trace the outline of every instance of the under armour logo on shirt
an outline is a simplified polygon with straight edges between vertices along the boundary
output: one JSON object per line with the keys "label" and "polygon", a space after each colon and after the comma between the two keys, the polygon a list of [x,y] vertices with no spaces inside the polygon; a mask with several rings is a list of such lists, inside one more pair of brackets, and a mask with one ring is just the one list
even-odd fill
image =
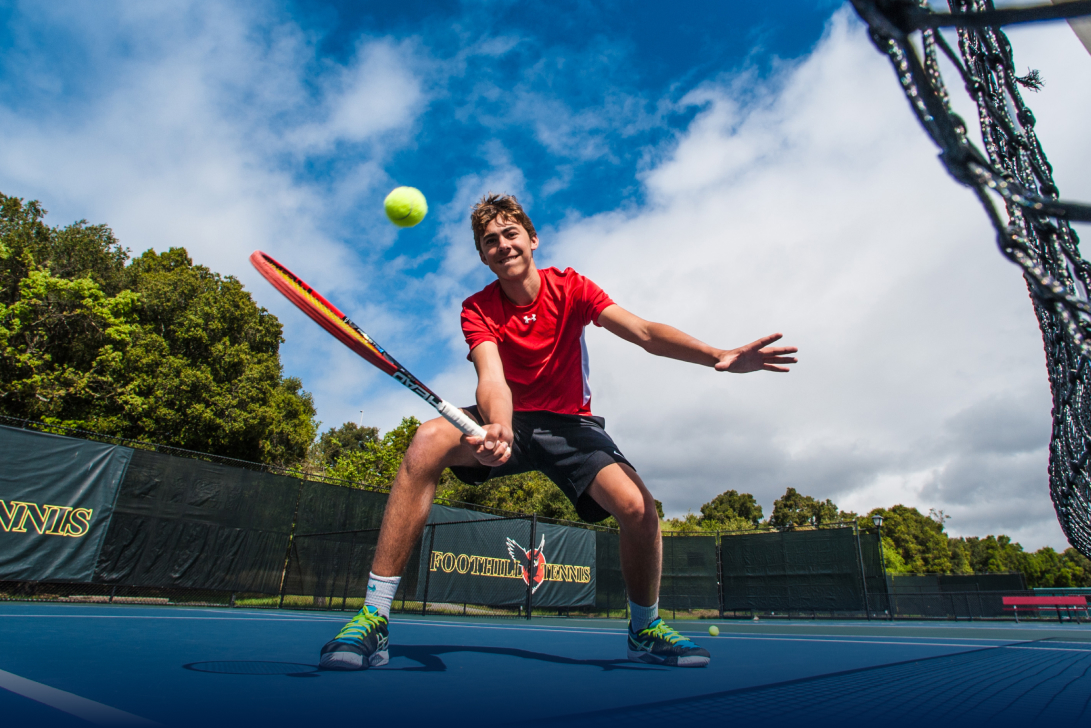
{"label": "under armour logo on shirt", "polygon": [[536,314],[532,314],[530,315],[522,317],[525,323],[529,324],[536,321]]}

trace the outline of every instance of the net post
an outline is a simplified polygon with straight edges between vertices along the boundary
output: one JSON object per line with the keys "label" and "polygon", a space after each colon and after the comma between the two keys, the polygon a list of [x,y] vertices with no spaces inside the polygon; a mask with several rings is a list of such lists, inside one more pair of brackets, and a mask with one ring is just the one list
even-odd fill
{"label": "net post", "polygon": [[535,567],[536,560],[534,559],[537,516],[535,512],[531,517],[530,539],[528,553],[527,580],[526,605],[526,619],[529,621],[532,615],[532,601],[534,577],[536,572]]}
{"label": "net post", "polygon": [[862,554],[862,548],[860,538],[860,531],[859,524],[854,522],[854,532],[858,553],[861,581],[863,592],[863,596],[865,611],[868,621],[871,621],[871,615],[863,561]]}
{"label": "net post", "polygon": [[722,560],[722,534],[718,530],[715,535],[716,541],[716,565],[717,585],[718,611],[720,620],[724,618],[724,590]]}
{"label": "net post", "polygon": [[426,564],[426,574],[422,604],[422,617],[426,615],[431,568],[432,557],[436,524],[431,524],[430,529],[428,554]]}

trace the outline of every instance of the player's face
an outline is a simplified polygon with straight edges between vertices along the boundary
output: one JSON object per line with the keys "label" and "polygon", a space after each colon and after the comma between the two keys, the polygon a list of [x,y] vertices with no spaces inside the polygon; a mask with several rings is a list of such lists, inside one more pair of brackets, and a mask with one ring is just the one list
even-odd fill
{"label": "player's face", "polygon": [[482,237],[480,254],[481,260],[501,279],[518,279],[534,268],[532,252],[538,247],[538,238],[529,236],[524,227],[515,221],[499,215],[488,224]]}

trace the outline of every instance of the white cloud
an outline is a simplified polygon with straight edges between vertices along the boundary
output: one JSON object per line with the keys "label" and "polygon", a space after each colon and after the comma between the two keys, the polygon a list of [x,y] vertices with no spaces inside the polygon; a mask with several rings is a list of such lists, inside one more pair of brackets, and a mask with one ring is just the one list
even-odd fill
{"label": "white cloud", "polygon": [[[622,305],[641,315],[673,324],[717,346],[734,346],[778,330],[802,353],[792,374],[727,375],[649,356],[599,330],[591,331],[593,404],[671,513],[693,509],[728,487],[753,492],[767,509],[788,485],[859,511],[895,503],[946,510],[953,534],[1010,533],[1029,547],[1065,545],[1049,501],[1046,469],[1050,403],[1041,339],[1019,271],[996,253],[994,233],[973,195],[949,178],[936,158],[937,151],[915,121],[887,60],[874,49],[854,15],[842,10],[813,54],[761,86],[748,76],[701,85],[681,101],[702,108],[670,153],[643,176],[651,203],[645,208],[575,220],[543,245],[545,263],[572,265],[600,283]],[[1029,100],[1062,185],[1086,191],[1091,183],[1084,160],[1091,149],[1082,124],[1091,108],[1090,60],[1065,26],[1045,26],[1012,32],[1017,61],[1043,70],[1048,88]]]}
{"label": "white cloud", "polygon": [[[281,348],[288,373],[304,376],[306,388],[314,392],[323,416],[338,423],[354,417],[380,376],[326,336],[271,290],[250,267],[246,258],[255,248],[270,252],[365,321],[379,340],[391,341],[404,330],[396,311],[360,294],[359,281],[375,280],[374,261],[397,237],[379,214],[358,214],[361,204],[375,205],[392,182],[383,167],[388,155],[413,142],[411,133],[428,100],[420,77],[428,59],[411,43],[379,38],[361,40],[343,65],[316,59],[315,40],[267,4],[233,3],[210,5],[181,0],[152,6],[110,5],[20,6],[11,25],[17,38],[6,56],[6,79],[30,77],[30,98],[10,94],[0,101],[0,191],[44,202],[55,225],[81,218],[110,224],[123,244],[137,252],[183,245],[197,262],[242,279],[258,300],[281,317],[289,344]],[[316,161],[329,167],[322,175],[310,174],[305,166]]]}
{"label": "white cloud", "polygon": [[415,54],[410,43],[394,44],[386,39],[361,42],[358,46],[355,60],[345,68],[335,69],[326,85],[326,118],[319,122],[302,128],[288,138],[293,150],[328,150],[339,142],[368,142],[392,132],[405,136],[411,131],[410,123],[420,114],[426,100],[420,77],[413,69]]}

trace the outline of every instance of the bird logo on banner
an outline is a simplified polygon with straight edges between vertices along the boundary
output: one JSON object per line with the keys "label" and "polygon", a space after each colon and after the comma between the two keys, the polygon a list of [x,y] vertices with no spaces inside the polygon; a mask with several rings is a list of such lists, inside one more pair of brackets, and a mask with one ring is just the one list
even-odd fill
{"label": "bird logo on banner", "polygon": [[[511,538],[506,539],[509,554],[513,560],[521,569],[524,583],[529,585],[533,582],[531,592],[535,593],[544,581],[547,561],[542,552],[545,541],[545,535],[543,534],[539,547],[529,552]],[[528,563],[531,565],[530,569],[526,568]],[[518,557],[517,552],[523,556]]]}

